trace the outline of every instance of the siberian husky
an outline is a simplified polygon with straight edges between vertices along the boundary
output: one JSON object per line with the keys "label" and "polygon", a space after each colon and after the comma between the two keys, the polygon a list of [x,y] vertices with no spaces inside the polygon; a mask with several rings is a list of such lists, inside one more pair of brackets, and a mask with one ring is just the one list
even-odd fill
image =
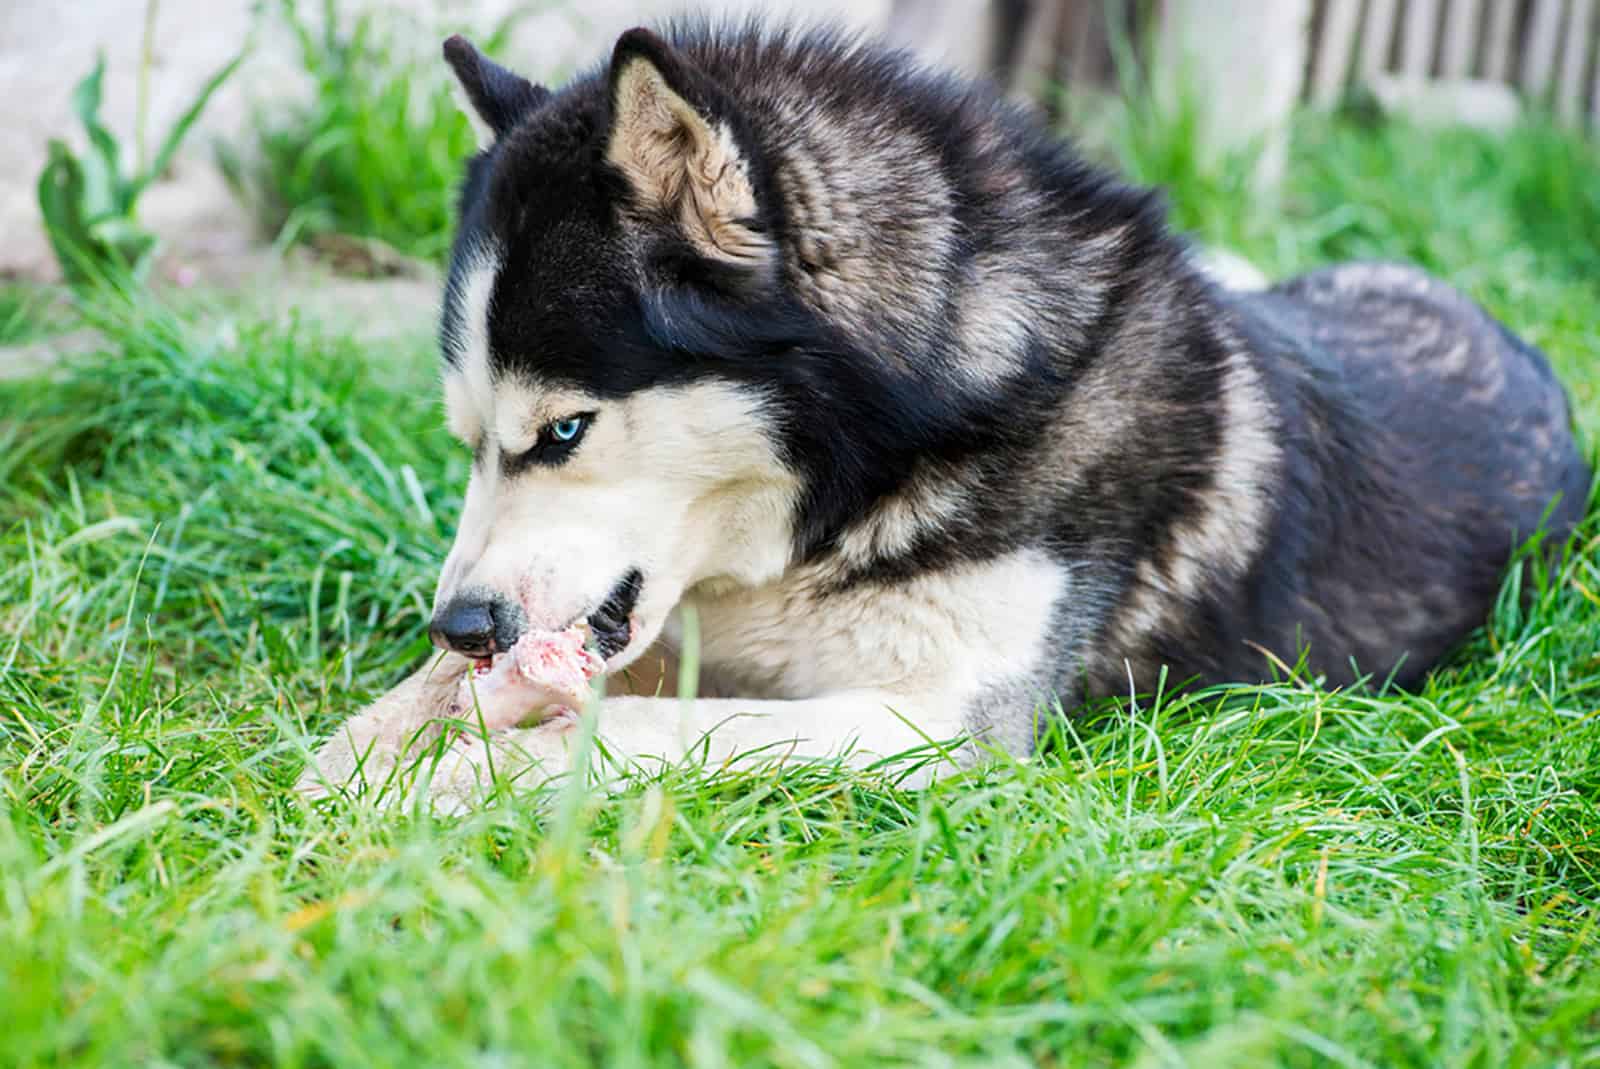
{"label": "siberian husky", "polygon": [[[442,317],[443,382],[450,429],[475,458],[455,541],[439,579],[431,636],[446,651],[333,734],[305,773],[303,791],[390,787],[415,771],[416,794],[462,805],[496,772],[527,784],[569,768],[575,718],[538,707],[489,733],[473,733],[456,699],[475,664],[487,672],[526,635],[582,626],[609,680],[594,723],[607,751],[625,762],[821,758],[874,762],[934,742],[958,765],[990,748],[1026,754],[1049,722],[1090,698],[1182,682],[1259,681],[1295,664],[1332,688],[1370,677],[1413,686],[1487,615],[1514,549],[1537,531],[1556,544],[1582,517],[1592,476],[1574,441],[1567,400],[1544,357],[1442,282],[1399,264],[1341,265],[1251,293],[1218,287],[1166,225],[1159,197],[1101,171],[991,90],[922,69],[905,55],[829,33],[700,25],[623,33],[608,60],[556,92],[528,82],[454,37],[443,46],[483,140],[467,167]],[[699,689],[691,701],[654,693],[655,666],[691,607],[698,631]],[[621,678],[644,672],[643,694],[619,695]]]}

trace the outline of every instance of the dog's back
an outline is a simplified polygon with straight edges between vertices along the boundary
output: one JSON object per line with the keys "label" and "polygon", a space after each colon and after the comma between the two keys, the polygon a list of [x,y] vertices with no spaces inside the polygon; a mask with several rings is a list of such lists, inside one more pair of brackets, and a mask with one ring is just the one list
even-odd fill
{"label": "dog's back", "polygon": [[1149,192],[1120,184],[981,91],[914,71],[899,58],[819,40],[690,34],[685,43],[748,109],[785,209],[787,277],[795,295],[858,344],[873,370],[854,385],[898,436],[882,454],[857,460],[883,478],[882,495],[818,492],[835,514],[804,518],[806,553],[839,584],[904,581],[1024,545],[1040,545],[1074,574],[1053,635],[1061,672],[1048,682],[1065,694],[1154,686],[1158,674],[1209,681],[1264,678],[1305,649],[1310,669],[1337,684],[1365,674],[1411,684],[1487,616],[1513,549],[1540,528],[1560,542],[1582,516],[1591,476],[1573,440],[1566,400],[1544,358],[1446,285],[1412,268],[1371,264],[1328,269],[1255,294],[1225,294],[1202,280]]}

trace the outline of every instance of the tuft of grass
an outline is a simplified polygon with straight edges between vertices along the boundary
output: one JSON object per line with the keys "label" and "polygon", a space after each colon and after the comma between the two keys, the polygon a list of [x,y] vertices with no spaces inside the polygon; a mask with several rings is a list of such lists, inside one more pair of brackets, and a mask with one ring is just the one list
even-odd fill
{"label": "tuft of grass", "polygon": [[[1320,228],[1311,250],[1324,259],[1401,255],[1435,271],[1487,275],[1497,269],[1500,276],[1521,273],[1600,286],[1600,145],[1557,129],[1548,119],[1538,118],[1503,135],[1458,127],[1432,131],[1399,121],[1374,125],[1339,116],[1305,118],[1296,129],[1295,151],[1302,162],[1293,187],[1295,213]],[[1404,175],[1415,188],[1410,196],[1396,197],[1374,180],[1374,176]],[[1507,256],[1524,261],[1507,272],[1503,259]]]}
{"label": "tuft of grass", "polygon": [[[451,93],[445,66],[435,53],[420,55],[400,44],[400,26],[380,8],[345,11],[337,0],[323,0],[315,16],[304,12],[298,0],[278,0],[277,13],[294,38],[308,90],[304,99],[286,105],[280,98],[256,110],[253,136],[245,144],[218,146],[219,162],[233,187],[254,210],[264,230],[282,245],[337,236],[377,240],[411,257],[441,260],[449,248],[455,192],[466,160],[476,149],[474,133]],[[510,23],[490,32],[485,47],[497,47]],[[414,25],[403,36],[415,39]]]}
{"label": "tuft of grass", "polygon": [[[997,765],[919,793],[830,766],[752,772],[719,780],[673,770],[614,797],[503,798],[457,820],[305,807],[288,791],[309,744],[423,657],[425,608],[469,462],[439,429],[430,340],[365,346],[333,332],[177,317],[133,294],[87,301],[105,345],[48,382],[0,383],[0,669],[0,1064],[704,1066],[1527,1066],[1594,1062],[1600,1044],[1600,514],[1593,514],[1562,570],[1508,590],[1487,626],[1417,693],[1330,692],[1295,682],[1099,708],[1035,760]],[[1422,258],[1466,286],[1549,351],[1596,426],[1596,304],[1582,256],[1533,210],[1535,193],[1570,222],[1588,195],[1558,152],[1512,160],[1520,142],[1334,122],[1303,128],[1282,213],[1257,221],[1219,196],[1197,221],[1243,234],[1246,252],[1277,271],[1351,253]]]}

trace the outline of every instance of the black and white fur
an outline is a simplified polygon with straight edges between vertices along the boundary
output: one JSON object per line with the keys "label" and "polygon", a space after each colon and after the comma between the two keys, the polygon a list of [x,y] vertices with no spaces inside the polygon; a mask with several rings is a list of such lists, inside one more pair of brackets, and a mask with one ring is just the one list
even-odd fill
{"label": "black and white fur", "polygon": [[[484,146],[468,165],[441,329],[449,426],[475,455],[458,537],[440,578],[433,634],[448,653],[336,732],[306,774],[305,790],[383,780],[410,746],[434,740],[449,693],[472,660],[505,650],[526,628],[592,624],[614,682],[673,646],[682,607],[696,609],[703,669],[699,699],[612,695],[597,713],[610,752],[629,758],[847,755],[865,761],[950,738],[1028,752],[1046,710],[1157,681],[1255,681],[1299,660],[1333,686],[1370,675],[1412,685],[1486,616],[1513,548],[1542,527],[1558,540],[1579,520],[1592,478],[1572,439],[1567,401],[1544,358],[1444,284],[1405,266],[1334,267],[1254,294],[1220,290],[1166,227],[1158,198],[1082,162],[1060,140],[984,88],[925,71],[902,55],[832,34],[699,25],[623,34],[608,62],[552,94],[451,39],[445,52],[482,127]],[[570,723],[534,715],[523,728],[451,744],[428,790],[460,803],[496,768],[540,777],[567,767]]]}

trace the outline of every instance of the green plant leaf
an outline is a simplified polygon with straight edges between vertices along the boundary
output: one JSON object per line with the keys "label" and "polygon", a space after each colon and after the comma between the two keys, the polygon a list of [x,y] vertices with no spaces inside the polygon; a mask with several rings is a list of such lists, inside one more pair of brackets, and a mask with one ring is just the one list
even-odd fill
{"label": "green plant leaf", "polygon": [[166,170],[188,132],[200,116],[214,94],[229,79],[245,58],[249,50],[248,44],[208,79],[195,99],[170,129],[146,171],[135,177],[129,185],[129,209],[143,190]]}
{"label": "green plant leaf", "polygon": [[105,59],[103,54],[98,54],[94,68],[74,88],[71,96],[72,108],[82,124],[87,128],[99,126],[99,113],[102,97],[102,88],[105,69]]}
{"label": "green plant leaf", "polygon": [[71,98],[72,108],[84,129],[90,143],[90,151],[79,161],[82,169],[83,185],[80,197],[86,204],[85,216],[126,209],[125,189],[121,178],[120,147],[115,137],[100,121],[100,109],[103,97],[103,82],[106,64],[102,53],[97,58],[94,68],[74,88]]}
{"label": "green plant leaf", "polygon": [[113,264],[130,272],[137,278],[146,272],[158,246],[158,240],[155,235],[139,226],[134,220],[124,217],[111,217],[90,224],[89,229],[97,247],[103,250],[107,259]]}
{"label": "green plant leaf", "polygon": [[83,216],[87,219],[126,212],[128,205],[115,158],[109,159],[101,151],[91,151],[77,158],[83,177],[83,184],[80,196]]}
{"label": "green plant leaf", "polygon": [[49,156],[38,182],[38,198],[46,232],[64,275],[70,280],[81,278],[84,261],[93,257],[93,240],[83,211],[85,178],[79,160],[62,141],[52,139],[49,144]]}
{"label": "green plant leaf", "polygon": [[60,140],[52,139],[49,143],[49,156],[38,181],[38,194],[41,211],[47,229],[64,233],[77,229],[81,230],[82,170],[76,158]]}
{"label": "green plant leaf", "polygon": [[103,175],[104,198],[108,206],[120,209],[124,204],[124,184],[121,165],[121,147],[111,132],[98,123],[86,127],[92,150],[86,162],[98,165],[98,169]]}

